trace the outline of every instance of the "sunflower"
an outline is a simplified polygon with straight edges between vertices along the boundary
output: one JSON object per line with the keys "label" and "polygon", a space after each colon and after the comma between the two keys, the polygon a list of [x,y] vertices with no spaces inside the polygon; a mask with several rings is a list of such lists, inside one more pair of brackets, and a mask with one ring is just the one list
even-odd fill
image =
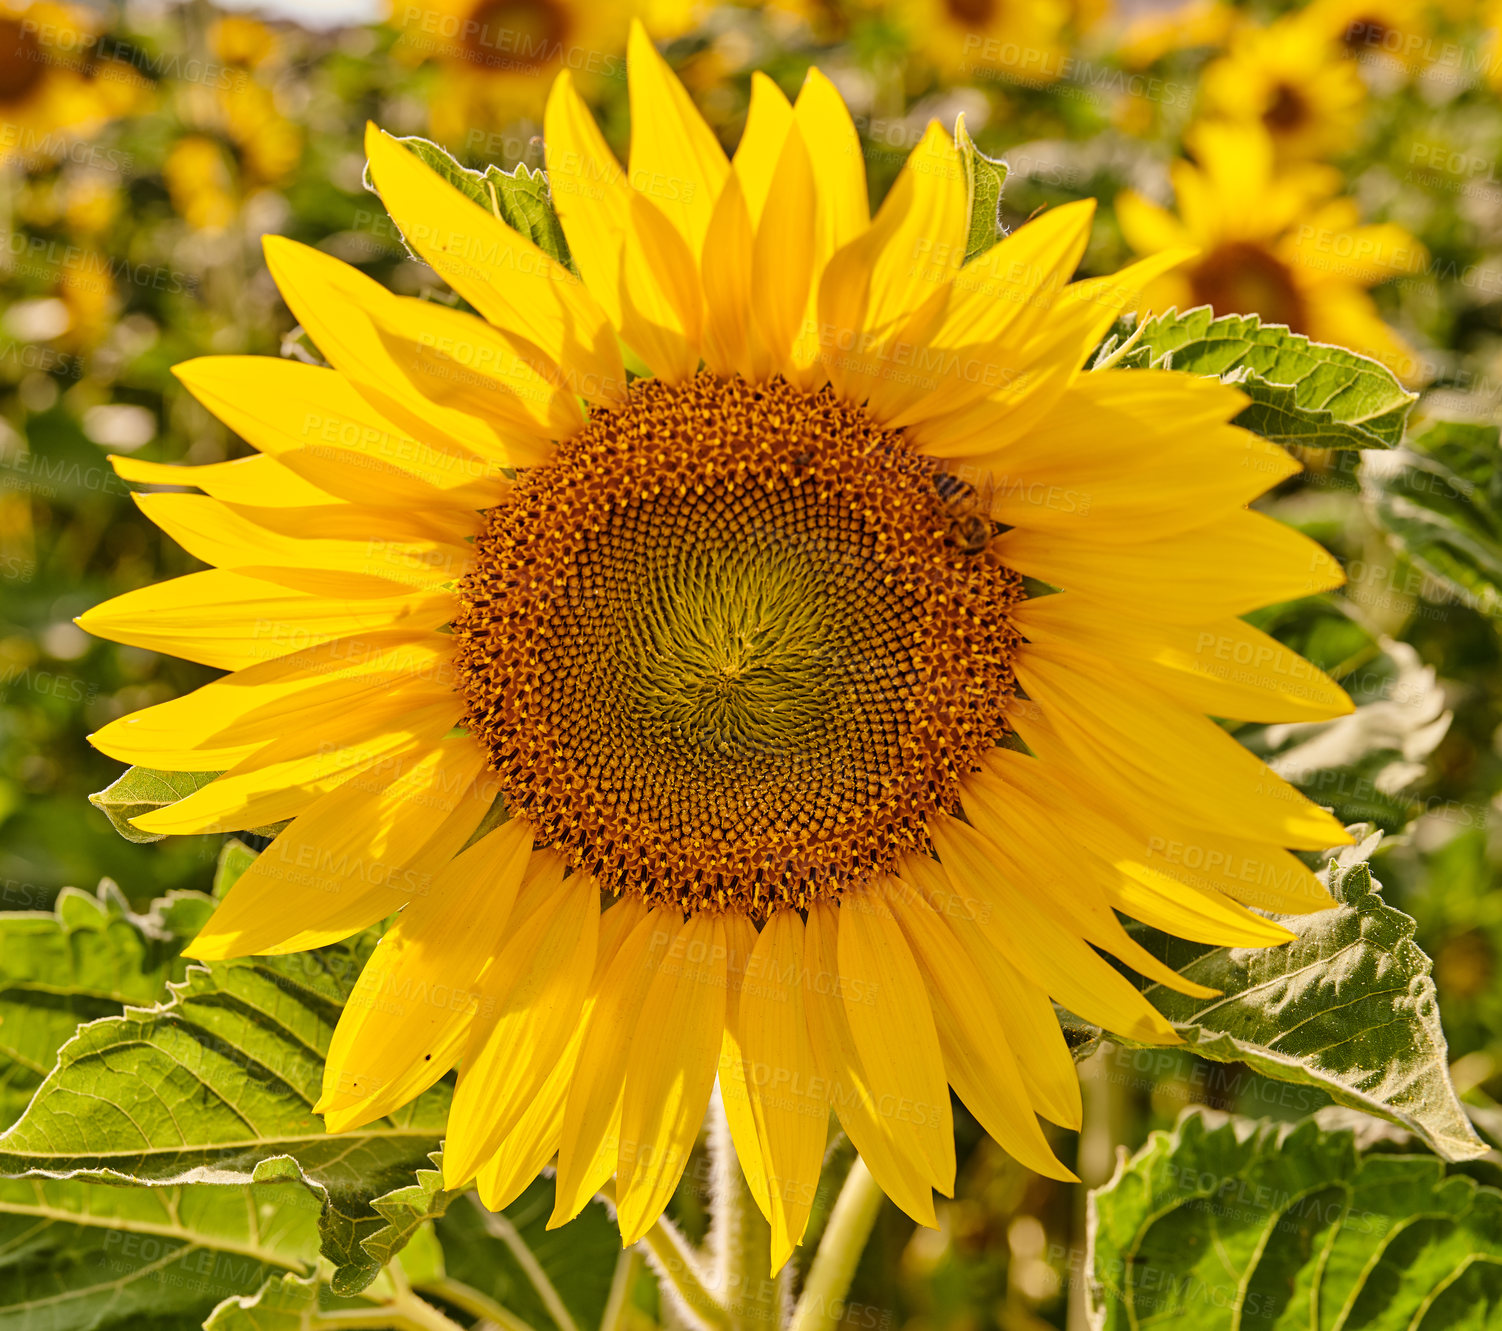
{"label": "sunflower", "polygon": [[1320,15],[1305,9],[1264,26],[1248,25],[1238,28],[1226,53],[1206,67],[1201,80],[1202,103],[1206,115],[1239,123],[1259,123],[1270,134],[1282,159],[1316,159],[1352,149],[1362,126],[1366,92],[1358,67]]}
{"label": "sunflower", "polygon": [[431,130],[439,139],[457,143],[476,128],[492,129],[516,117],[540,113],[551,79],[565,70],[589,87],[621,76],[628,23],[635,14],[660,40],[679,36],[693,25],[701,7],[697,0],[417,0],[394,7],[393,18],[400,30],[396,54],[412,62],[436,62],[440,73],[428,104]]}
{"label": "sunflower", "polygon": [[1072,15],[1068,0],[888,0],[883,7],[898,22],[913,50],[928,60],[947,79],[1043,86],[1056,82],[1064,72],[1067,49],[1064,33]]}
{"label": "sunflower", "polygon": [[0,162],[10,158],[27,161],[55,159],[68,138],[88,135],[113,118],[136,109],[144,99],[149,85],[129,64],[119,60],[95,58],[98,36],[95,20],[84,10],[46,2],[17,7],[0,0]]}
{"label": "sunflower", "polygon": [[919,1222],[955,1183],[950,1087],[1018,1161],[1065,1179],[1036,1116],[1078,1127],[1079,1085],[1050,1000],[1133,1040],[1173,1042],[1174,1030],[1103,952],[1176,989],[1204,994],[1129,938],[1115,912],[1218,945],[1271,946],[1291,935],[1246,905],[1299,913],[1331,902],[1291,849],[1346,842],[1344,830],[1205,716],[1304,721],[1350,710],[1339,686],[1237,616],[1342,580],[1321,548],[1245,505],[1298,467],[1281,449],[1226,423],[1246,401],[1234,387],[1169,372],[1079,370],[1107,328],[1177,256],[1152,257],[1116,277],[1069,283],[1092,224],[1088,200],[1047,212],[962,269],[968,217],[961,157],[933,123],[873,219],[853,121],[827,78],[811,71],[794,105],[758,74],[740,147],[727,156],[638,24],[629,46],[633,133],[628,170],[616,162],[566,72],[553,85],[545,120],[545,157],[577,277],[372,128],[367,143],[373,179],[397,227],[477,314],[389,292],[319,250],[269,236],[270,272],[328,367],[249,356],[183,363],[179,378],[258,455],[191,470],[120,458],[123,478],[203,490],[137,496],[151,519],[212,568],[111,600],[79,620],[93,633],[232,671],[194,693],[108,724],[93,742],[129,763],[223,775],[135,824],[162,835],[216,832],[291,820],[228,893],[190,951],[204,959],[315,948],[390,919],[337,1027],[318,1110],[334,1131],[381,1119],[458,1066],[443,1159],[444,1180],[501,1207],[556,1158],[556,1224],[574,1216],[613,1175],[623,1241],[642,1237],[675,1191],[717,1078],[737,1152],[783,1265],[807,1224],[832,1109],[884,1189]]}
{"label": "sunflower", "polygon": [[1176,215],[1129,189],[1116,198],[1117,218],[1125,239],[1137,254],[1147,255],[1194,246],[1198,257],[1178,271],[1164,274],[1146,290],[1145,304],[1158,311],[1209,305],[1219,314],[1253,314],[1317,341],[1347,347],[1384,363],[1400,377],[1412,382],[1421,368],[1413,350],[1382,318],[1367,290],[1371,286],[1424,268],[1428,253],[1417,239],[1396,223],[1362,225],[1356,200],[1335,196],[1341,176],[1331,168],[1310,164],[1277,169],[1269,137],[1257,127],[1203,123],[1188,130],[1186,141],[1199,162],[1175,161],[1171,171],[1179,209]]}
{"label": "sunflower", "polygon": [[1314,0],[1304,13],[1310,25],[1329,33],[1351,56],[1385,63],[1396,69],[1415,69],[1434,56],[1430,7],[1426,0]]}

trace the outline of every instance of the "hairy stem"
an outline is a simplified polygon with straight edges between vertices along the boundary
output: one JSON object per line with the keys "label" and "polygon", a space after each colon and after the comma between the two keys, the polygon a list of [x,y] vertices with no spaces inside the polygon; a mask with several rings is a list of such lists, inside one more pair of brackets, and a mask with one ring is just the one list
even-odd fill
{"label": "hairy stem", "polygon": [[835,1204],[790,1323],[789,1331],[832,1331],[843,1318],[845,1297],[885,1197],[862,1160],[857,1155]]}

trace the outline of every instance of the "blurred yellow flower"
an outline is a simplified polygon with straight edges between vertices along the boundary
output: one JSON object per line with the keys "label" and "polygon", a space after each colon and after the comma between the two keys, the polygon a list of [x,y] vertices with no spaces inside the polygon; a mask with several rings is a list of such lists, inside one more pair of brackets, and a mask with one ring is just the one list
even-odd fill
{"label": "blurred yellow flower", "polygon": [[1351,55],[1383,58],[1410,68],[1417,66],[1425,58],[1432,29],[1428,0],[1315,0],[1305,12],[1309,24],[1335,40]]}
{"label": "blurred yellow flower", "polygon": [[1116,58],[1128,68],[1142,68],[1173,52],[1198,48],[1222,49],[1228,43],[1239,22],[1238,11],[1219,0],[1189,0],[1173,10],[1155,10],[1137,15],[1129,21],[1116,47]]}
{"label": "blurred yellow flower", "polygon": [[695,0],[655,0],[643,6],[626,0],[397,0],[391,20],[401,31],[395,52],[412,63],[435,62],[441,67],[429,104],[430,129],[438,140],[459,146],[468,131],[493,128],[519,116],[540,114],[551,80],[565,69],[585,84],[624,77],[627,23],[638,12],[655,37],[670,38],[681,34],[698,14]]}
{"label": "blurred yellow flower", "polygon": [[99,34],[94,16],[78,8],[43,2],[18,7],[0,0],[0,160],[51,161],[62,155],[68,143],[97,131],[106,121],[140,108],[149,94],[149,83],[125,61],[98,58]]}
{"label": "blurred yellow flower", "polygon": [[55,287],[56,294],[66,306],[69,317],[68,329],[58,340],[64,346],[77,350],[93,347],[103,340],[113,326],[119,313],[120,303],[110,259],[94,250],[83,250],[70,255],[59,271]]}
{"label": "blurred yellow flower", "polygon": [[237,207],[237,196],[228,162],[223,148],[215,139],[202,135],[188,135],[178,141],[171,150],[163,167],[163,174],[174,210],[196,230],[215,231],[224,229],[233,221]]}
{"label": "blurred yellow flower", "polygon": [[1357,138],[1367,93],[1358,69],[1316,14],[1305,10],[1263,27],[1243,27],[1233,36],[1228,53],[1210,64],[1202,75],[1201,91],[1205,113],[1214,118],[1261,125],[1269,133],[1281,158],[1318,158],[1351,149]]}
{"label": "blurred yellow flower", "polygon": [[1382,319],[1366,290],[1384,280],[1423,269],[1428,255],[1420,242],[1397,224],[1361,225],[1355,200],[1336,196],[1341,178],[1334,169],[1310,163],[1278,170],[1269,136],[1257,127],[1202,123],[1185,135],[1200,165],[1179,160],[1172,169],[1178,212],[1172,213],[1130,190],[1117,197],[1117,215],[1125,239],[1141,255],[1193,246],[1201,252],[1195,262],[1158,280],[1147,291],[1146,304],[1157,311],[1210,304],[1218,314],[1259,314],[1265,323],[1282,324],[1316,341],[1338,344],[1379,360],[1408,382],[1421,377],[1413,350]]}
{"label": "blurred yellow flower", "polygon": [[1070,7],[1066,0],[1027,0],[1027,4],[1005,0],[889,0],[885,8],[904,30],[914,52],[932,63],[946,79],[973,82],[1003,82],[1037,86],[1054,83],[1066,72],[1068,52],[1064,32],[1070,18]]}

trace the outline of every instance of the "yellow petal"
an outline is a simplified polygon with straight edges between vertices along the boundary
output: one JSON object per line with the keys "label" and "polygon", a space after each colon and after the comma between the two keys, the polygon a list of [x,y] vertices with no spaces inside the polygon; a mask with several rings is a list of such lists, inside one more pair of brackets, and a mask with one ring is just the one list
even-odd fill
{"label": "yellow petal", "polygon": [[989,922],[992,903],[975,895],[958,893],[939,862],[926,854],[912,853],[900,858],[898,869],[902,882],[916,889],[970,959],[976,975],[997,1011],[1005,1015],[1010,1042],[1028,1098],[1041,1114],[1061,1126],[1078,1129],[1081,1123],[1082,1105],[1076,1067],[1047,992],[1025,978],[987,941],[981,921]]}
{"label": "yellow petal", "polygon": [[944,868],[956,890],[991,905],[977,921],[989,942],[1011,965],[1077,1015],[1108,1030],[1148,1043],[1174,1043],[1178,1040],[1171,1025],[1144,1000],[1135,986],[1073,933],[1055,924],[1030,897],[1026,885],[1010,881],[1003,851],[964,822],[934,814],[927,825]]}
{"label": "yellow petal", "polygon": [[1031,643],[1018,655],[1017,674],[1030,699],[1043,709],[1079,764],[1109,783],[1118,783],[1159,802],[1165,809],[1210,830],[1302,849],[1318,849],[1350,842],[1338,820],[1309,801],[1217,725],[1196,714],[1188,713],[1145,686],[1124,692],[1112,670],[1102,670],[1086,656],[1054,644]]}
{"label": "yellow petal", "polygon": [[779,1271],[803,1236],[816,1193],[827,1134],[829,1106],[818,1078],[803,1002],[804,926],[795,910],[779,910],[765,922],[752,952],[737,1019],[747,1092],[766,1171],[772,1238],[772,1272]]}
{"label": "yellow petal", "polygon": [[921,975],[888,904],[876,892],[846,893],[841,899],[837,954],[846,1014],[855,1044],[877,1097],[876,1110],[892,1119],[894,1129],[910,1136],[925,1162],[927,1178],[939,1192],[952,1196],[955,1166],[951,1109],[937,1036]]}
{"label": "yellow petal", "polygon": [[550,192],[576,264],[590,292],[617,328],[621,328],[621,261],[623,241],[630,225],[631,188],[590,112],[574,88],[570,72],[563,69],[555,79],[547,101],[544,122],[544,149]]}
{"label": "yellow petal", "polygon": [[1067,644],[1133,672],[1193,710],[1221,717],[1264,722],[1316,721],[1351,713],[1354,705],[1338,684],[1308,661],[1244,621],[1228,618],[1195,625],[1154,623],[1123,617],[1115,608],[1069,593],[1030,599],[1017,607],[1011,619],[1029,639]]}
{"label": "yellow petal", "polygon": [[832,903],[819,901],[809,905],[805,938],[806,971],[805,1006],[811,1048],[841,1125],[884,1192],[915,1222],[937,1228],[931,1187],[926,1178],[927,1167],[905,1127],[879,1108],[879,1095],[863,1067],[851,1030],[844,1000],[845,981],[839,970],[837,937],[842,914]]}
{"label": "yellow petal", "polygon": [[746,1061],[741,1032],[741,1003],[753,953],[760,935],[748,917],[733,912],[723,915],[727,949],[727,982],[726,1019],[721,1046],[717,1086],[741,1170],[751,1194],[764,1217],[771,1221],[772,1213],[768,1181],[768,1168],[750,1096],[755,1074]]}
{"label": "yellow petal", "polygon": [[1342,567],[1311,539],[1260,513],[1239,509],[1216,519],[1209,525],[1172,536],[1125,545],[1018,528],[998,536],[992,545],[1007,567],[1062,588],[1116,604],[1137,604],[1149,610],[1151,618],[1167,622],[1194,623],[1240,615],[1262,606],[1331,589],[1345,582]]}
{"label": "yellow petal", "polygon": [[333,640],[401,625],[419,629],[437,628],[453,614],[453,596],[447,591],[418,592],[377,599],[333,599],[299,592],[237,573],[215,569],[183,576],[129,592],[94,607],[77,618],[78,625],[94,636],[172,655],[221,669],[233,670],[278,658]]}
{"label": "yellow petal", "polygon": [[1025,1166],[1049,1177],[1076,1182],[1075,1176],[1057,1160],[1039,1126],[1010,1045],[1006,1020],[996,1007],[971,958],[918,892],[900,882],[887,897],[926,981],[948,1078],[960,1097],[993,1138]]}
{"label": "yellow petal", "polygon": [[389,769],[428,749],[460,720],[464,705],[456,693],[415,707],[401,694],[383,706],[340,719],[310,745],[304,736],[292,736],[267,744],[220,777],[176,803],[131,820],[139,829],[168,836],[242,830],[293,818],[329,792],[352,781],[351,793],[363,787],[368,795],[371,785],[361,780],[364,773]]}
{"label": "yellow petal", "polygon": [[630,154],[630,184],[658,207],[682,238],[695,265],[699,260],[715,203],[729,173],[729,164],[719,143],[671,68],[656,50],[639,20],[633,20],[628,45],[628,73],[632,134]]}
{"label": "yellow petal", "polygon": [[724,1026],[726,977],[725,929],[720,919],[698,913],[685,921],[663,954],[649,984],[632,1044],[623,1096],[621,1138],[617,1171],[618,1213],[623,1243],[634,1243],[651,1227],[667,1204],[686,1165],[705,1113],[714,1079]]}
{"label": "yellow petal", "polygon": [[204,960],[308,950],[347,937],[433,889],[434,879],[483,815],[491,800],[476,791],[484,756],[471,741],[464,737],[413,750],[412,760],[381,780],[353,778],[313,803],[287,827],[239,878],[185,954]]}
{"label": "yellow petal", "polygon": [[[268,235],[263,242],[267,264],[284,299],[322,354],[386,420],[438,448],[458,446],[479,456],[511,463],[513,453],[493,426],[466,411],[438,403],[425,395],[392,353],[367,314],[373,310],[389,311],[398,298],[352,267],[314,249],[282,237]],[[530,440],[527,447],[535,449],[538,441]]]}
{"label": "yellow petal", "polygon": [[468,1182],[520,1121],[567,1046],[589,988],[595,959],[600,911],[598,886],[589,875],[580,873],[552,889],[522,919],[482,983],[494,1020],[475,1022],[455,1092],[443,1162],[446,1186],[456,1187]]}
{"label": "yellow petal", "polygon": [[660,379],[677,383],[691,377],[698,366],[702,326],[702,295],[698,267],[684,240],[656,205],[640,194],[631,196],[630,223],[625,238],[622,262],[622,336]]}
{"label": "yellow petal", "polygon": [[496,496],[502,483],[499,460],[473,452],[451,441],[415,438],[384,417],[336,370],[268,356],[209,356],[178,363],[172,372],[207,409],[254,447],[275,457],[315,485],[352,502],[375,502],[368,485],[370,475],[412,479],[418,483],[407,499],[436,491],[480,508]]}
{"label": "yellow petal", "polygon": [[624,399],[625,374],[614,332],[604,312],[577,277],[492,213],[467,198],[392,137],[368,125],[365,145],[372,176],[388,211],[408,241],[450,285],[502,333],[523,359],[542,377],[590,401],[610,406]]}
{"label": "yellow petal", "polygon": [[814,173],[810,155],[797,127],[789,129],[777,166],[777,187],[768,197],[757,227],[753,252],[751,306],[758,333],[775,367],[786,365],[795,341],[803,328],[814,278],[816,201]]}
{"label": "yellow petal", "polygon": [[149,484],[193,487],[220,501],[252,505],[276,505],[295,507],[330,504],[332,496],[273,458],[266,456],[245,457],[226,462],[195,466],[156,463],[116,454],[109,459],[116,474],[126,481]]}
{"label": "yellow petal", "polygon": [[584,1026],[584,1036],[574,1078],[569,1089],[560,1142],[555,1207],[548,1227],[560,1225],[576,1216],[616,1169],[620,1133],[622,1090],[626,1079],[632,1039],[638,1027],[642,1005],[659,960],[673,936],[667,915],[658,908],[637,922],[628,934],[600,980],[594,1006]]}
{"label": "yellow petal", "polygon": [[322,1096],[314,1110],[325,1115],[329,1131],[344,1132],[385,1116],[420,1094],[448,1071],[461,1055],[464,1037],[482,1002],[478,979],[502,946],[513,903],[532,849],[532,828],[515,818],[501,825],[449,862],[434,878],[429,891],[412,896],[368,960],[343,1010],[326,1058]]}
{"label": "yellow petal", "polygon": [[94,747],[121,761],[168,771],[223,771],[287,732],[300,733],[379,695],[413,676],[431,676],[452,684],[452,643],[442,635],[389,629],[367,635],[356,642],[340,640],[288,658],[252,666],[181,697],[117,719],[89,737]]}
{"label": "yellow petal", "polygon": [[365,539],[282,535],[256,521],[251,516],[275,512],[223,504],[205,496],[172,493],[136,494],[135,501],[145,515],[195,557],[217,567],[317,594],[348,594],[381,597],[400,594],[410,588],[431,588],[461,576],[473,552],[468,546],[436,538],[402,539],[400,534],[384,539],[375,521]]}

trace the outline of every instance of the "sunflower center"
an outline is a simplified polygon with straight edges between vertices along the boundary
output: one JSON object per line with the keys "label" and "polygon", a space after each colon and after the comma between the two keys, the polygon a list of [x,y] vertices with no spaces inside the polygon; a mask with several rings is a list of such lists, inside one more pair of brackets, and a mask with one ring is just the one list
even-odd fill
{"label": "sunflower center", "polygon": [[42,79],[45,71],[43,50],[36,34],[18,19],[0,18],[0,105],[15,104],[23,100]]}
{"label": "sunflower center", "polygon": [[1285,82],[1279,82],[1273,91],[1273,95],[1263,113],[1262,119],[1269,131],[1275,134],[1296,131],[1310,120],[1310,109],[1307,99],[1299,89]]}
{"label": "sunflower center", "polygon": [[934,466],[827,390],[806,394],[780,381],[755,387],[705,374],[679,386],[637,380],[621,409],[600,412],[547,463],[520,475],[507,501],[489,512],[454,622],[469,727],[486,748],[510,806],[605,887],[683,906],[737,909],[758,917],[774,902],[800,903],[862,881],[923,844],[922,819],[956,803],[959,779],[1004,731],[1016,638],[1005,613],[1022,596],[1020,580],[1000,564],[983,536],[955,518],[955,484],[936,485]]}
{"label": "sunflower center", "polygon": [[1258,314],[1265,323],[1286,325],[1295,333],[1307,333],[1307,303],[1285,264],[1260,246],[1245,242],[1233,242],[1214,249],[1189,275],[1196,304],[1211,304],[1218,314],[1241,313]]}
{"label": "sunflower center", "polygon": [[534,69],[548,65],[569,35],[570,25],[566,8],[555,0],[482,0],[471,13],[462,30],[463,57],[468,63],[485,68]]}
{"label": "sunflower center", "polygon": [[996,19],[1000,0],[945,0],[945,8],[952,20],[959,25],[977,28],[986,28]]}

